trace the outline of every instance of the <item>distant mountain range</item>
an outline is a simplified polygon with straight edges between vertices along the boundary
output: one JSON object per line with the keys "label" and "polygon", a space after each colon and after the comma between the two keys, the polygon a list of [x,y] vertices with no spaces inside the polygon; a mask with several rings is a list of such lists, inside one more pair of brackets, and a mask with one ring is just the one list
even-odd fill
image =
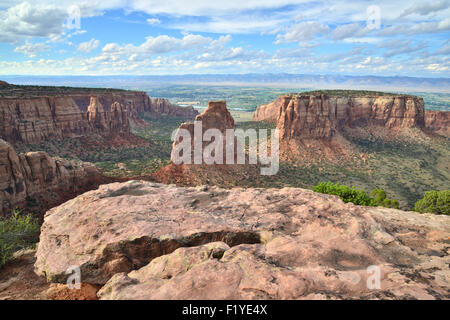
{"label": "distant mountain range", "polygon": [[157,86],[167,84],[185,84],[210,85],[219,84],[223,85],[282,86],[310,88],[327,88],[383,90],[401,90],[405,91],[416,90],[422,90],[432,92],[450,92],[450,78],[422,78],[398,76],[394,77],[372,76],[326,75],[293,74],[283,73],[273,74],[269,73],[263,74],[203,74],[169,75],[123,76],[13,76],[0,76],[0,79],[16,84],[74,86],[129,88]]}

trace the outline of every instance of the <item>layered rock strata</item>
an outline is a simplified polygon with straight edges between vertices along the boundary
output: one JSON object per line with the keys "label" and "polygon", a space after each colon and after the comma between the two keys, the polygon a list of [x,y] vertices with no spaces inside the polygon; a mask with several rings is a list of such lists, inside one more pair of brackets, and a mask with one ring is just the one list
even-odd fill
{"label": "layered rock strata", "polygon": [[254,114],[254,120],[259,121],[263,120],[276,122],[280,132],[280,137],[287,139],[292,138],[318,139],[322,138],[329,139],[338,131],[344,128],[364,127],[369,125],[385,127],[389,129],[404,128],[425,128],[425,116],[423,99],[418,97],[410,96],[339,97],[323,95],[295,95],[281,96],[271,104],[260,106]]}
{"label": "layered rock strata", "polygon": [[[173,105],[166,99],[156,99],[148,97],[146,93],[142,92],[124,91],[92,94],[86,89],[87,93],[71,93],[50,95],[28,94],[24,88],[24,93],[4,95],[0,97],[0,138],[14,144],[19,142],[29,144],[37,144],[49,139],[61,139],[65,137],[75,137],[84,136],[95,133],[103,135],[108,135],[120,133],[128,133],[130,129],[130,120],[138,120],[138,115],[148,112],[157,117],[171,116],[176,117],[193,118],[199,113],[192,108],[185,108]],[[17,87],[10,84],[8,88],[13,88]]]}
{"label": "layered rock strata", "polygon": [[[210,101],[207,107],[202,114],[196,116],[195,121],[196,122],[200,123],[199,128],[200,135],[199,138],[203,139],[203,136],[206,131],[210,129],[217,129],[222,135],[223,155],[225,158],[226,152],[226,129],[234,129],[234,120],[226,106],[226,101]],[[194,152],[196,148],[195,143],[195,123],[191,122],[187,122],[181,124],[176,135],[173,145],[172,159],[173,161],[175,148],[180,143],[180,139],[177,138],[180,133],[180,130],[186,130],[188,133],[191,140],[191,153],[192,165],[194,162]],[[200,152],[203,152],[204,148],[214,141],[202,141]],[[203,157],[201,162],[196,164],[201,164],[205,163]],[[226,163],[224,159],[222,163]],[[233,143],[236,141],[233,138]]]}
{"label": "layered rock strata", "polygon": [[32,152],[18,155],[8,143],[0,139],[0,215],[5,215],[9,213],[17,207],[22,208],[26,207],[27,211],[34,211],[41,212],[51,207],[59,204],[81,193],[96,188],[102,183],[109,182],[93,164],[87,163],[78,163],[62,159],[56,159],[49,156],[44,152]]}
{"label": "layered rock strata", "polygon": [[425,113],[425,122],[426,128],[440,135],[450,138],[450,111],[428,111],[428,109]]}

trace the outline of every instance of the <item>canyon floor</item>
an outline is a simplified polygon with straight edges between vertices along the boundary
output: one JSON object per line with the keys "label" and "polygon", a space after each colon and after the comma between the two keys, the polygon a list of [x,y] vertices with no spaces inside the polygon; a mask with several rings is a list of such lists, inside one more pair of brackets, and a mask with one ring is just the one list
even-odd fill
{"label": "canyon floor", "polygon": [[[418,199],[422,198],[425,191],[446,189],[450,180],[450,141],[445,138],[433,139],[424,135],[419,135],[408,141],[401,141],[377,139],[356,139],[349,134],[346,138],[351,141],[356,150],[357,157],[317,161],[294,161],[290,159],[282,159],[278,173],[273,176],[262,176],[252,168],[241,168],[241,175],[219,176],[212,170],[203,170],[194,176],[181,179],[173,177],[167,181],[181,185],[210,184],[225,187],[243,186],[248,187],[293,187],[310,188],[320,182],[329,181],[359,188],[369,193],[376,188],[383,188],[390,197],[399,201],[401,209],[410,210]],[[94,163],[103,170],[106,176],[122,179],[138,178],[154,181],[153,174],[169,163],[172,145],[171,134],[185,119],[168,117],[161,119],[154,119],[142,113],[141,118],[144,122],[132,127],[132,131],[138,138],[136,143],[96,144],[91,145],[80,139],[64,139],[60,141],[49,141],[34,145],[20,145],[15,150],[24,151],[44,150],[50,155],[77,159]],[[241,121],[249,118],[249,112],[231,112],[236,121],[236,128],[247,129],[276,128],[272,123],[253,121]],[[312,153],[311,158],[316,157]]]}

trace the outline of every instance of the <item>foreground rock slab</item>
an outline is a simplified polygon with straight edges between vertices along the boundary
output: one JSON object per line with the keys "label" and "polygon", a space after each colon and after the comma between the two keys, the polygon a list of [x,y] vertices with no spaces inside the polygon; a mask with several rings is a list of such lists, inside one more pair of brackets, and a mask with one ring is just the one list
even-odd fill
{"label": "foreground rock slab", "polygon": [[422,299],[448,299],[450,284],[449,257],[450,217],[381,208],[360,207],[344,203],[336,197],[296,188],[272,189],[247,189],[237,188],[229,190],[206,186],[186,188],[140,181],[103,185],[97,190],[86,193],[47,212],[37,251],[36,272],[53,282],[65,282],[69,266],[79,266],[83,283],[103,285],[97,295],[102,299],[349,299],[355,298]]}

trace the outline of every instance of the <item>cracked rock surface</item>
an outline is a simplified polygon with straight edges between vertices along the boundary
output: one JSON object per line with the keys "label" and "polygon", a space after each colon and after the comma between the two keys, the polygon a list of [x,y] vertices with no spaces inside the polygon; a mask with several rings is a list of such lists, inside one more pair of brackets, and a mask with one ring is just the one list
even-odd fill
{"label": "cracked rock surface", "polygon": [[355,299],[359,298],[378,299],[448,299],[450,284],[449,258],[450,236],[450,217],[381,208],[362,207],[343,203],[339,198],[297,188],[271,189],[223,189],[203,186],[186,188],[141,181],[103,185],[97,190],[88,192],[47,212],[37,251],[36,272],[52,282],[65,282],[67,276],[65,272],[69,266],[80,266],[82,282],[103,286],[97,294],[102,299]]}

